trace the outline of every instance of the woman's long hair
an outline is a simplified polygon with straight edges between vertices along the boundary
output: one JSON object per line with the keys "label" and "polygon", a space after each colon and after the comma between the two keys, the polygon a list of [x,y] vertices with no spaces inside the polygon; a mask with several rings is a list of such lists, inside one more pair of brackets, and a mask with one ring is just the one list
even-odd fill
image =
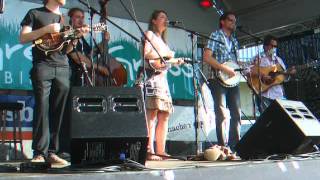
{"label": "woman's long hair", "polygon": [[[153,23],[152,21],[157,19],[161,12],[162,13],[163,13],[167,15],[167,13],[163,10],[155,10],[152,14],[150,19],[149,21],[148,30],[153,31],[151,32],[155,32],[157,31],[156,27]],[[165,29],[161,35],[162,40],[166,43],[167,43],[167,39],[166,41],[167,35],[167,29]]]}

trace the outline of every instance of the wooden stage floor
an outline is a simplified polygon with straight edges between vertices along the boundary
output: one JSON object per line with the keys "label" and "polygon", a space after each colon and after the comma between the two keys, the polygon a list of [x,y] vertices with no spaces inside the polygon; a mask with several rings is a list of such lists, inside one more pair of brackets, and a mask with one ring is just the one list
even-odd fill
{"label": "wooden stage floor", "polygon": [[[318,168],[320,164],[320,157],[312,157],[308,158],[295,158],[283,160],[246,161],[237,160],[231,161],[217,161],[213,162],[205,161],[189,161],[175,160],[153,161],[146,161],[146,169],[142,170],[126,169],[121,169],[121,171],[113,166],[108,168],[90,169],[77,169],[58,167],[52,168],[45,172],[37,173],[22,173],[18,171],[14,172],[5,171],[1,170],[0,176],[0,180],[5,179],[16,180],[36,180],[44,179],[49,180],[53,179],[70,180],[103,180],[112,180],[123,180],[127,179],[134,180],[181,180],[209,179],[230,180],[239,179],[254,180],[259,179],[259,180],[282,179],[288,180],[303,179],[319,179],[320,175]],[[12,167],[18,167],[21,162],[2,162],[0,165],[1,167],[10,165]]]}

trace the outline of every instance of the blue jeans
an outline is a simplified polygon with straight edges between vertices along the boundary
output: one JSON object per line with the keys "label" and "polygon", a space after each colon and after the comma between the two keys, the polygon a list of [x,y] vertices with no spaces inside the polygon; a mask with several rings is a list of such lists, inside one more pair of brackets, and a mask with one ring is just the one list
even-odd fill
{"label": "blue jeans", "polygon": [[240,104],[240,93],[239,86],[234,87],[230,88],[223,87],[220,83],[215,80],[209,80],[209,85],[214,101],[214,109],[216,117],[216,131],[218,143],[219,145],[226,146],[225,127],[226,122],[228,117],[226,113],[225,108],[229,108],[231,119],[230,118],[229,135],[228,144],[232,149],[237,144],[240,138],[241,115]]}
{"label": "blue jeans", "polygon": [[58,151],[59,145],[59,136],[60,128],[63,117],[64,110],[68,95],[70,86],[70,71],[69,67],[53,67],[43,63],[34,64],[34,65],[30,72],[35,100],[35,106],[33,120],[33,138],[32,147],[34,151],[34,156],[38,155],[42,155],[46,156],[50,152],[54,153]]}

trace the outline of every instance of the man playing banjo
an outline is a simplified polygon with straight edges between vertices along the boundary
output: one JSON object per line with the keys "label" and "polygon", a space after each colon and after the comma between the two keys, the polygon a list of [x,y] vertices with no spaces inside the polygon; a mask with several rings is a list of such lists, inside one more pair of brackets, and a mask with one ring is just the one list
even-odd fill
{"label": "man playing banjo", "polygon": [[[226,12],[219,18],[219,25],[220,29],[212,33],[203,54],[204,62],[208,63],[216,73],[214,74],[223,74],[223,77],[227,77],[226,81],[219,76],[211,77],[209,86],[214,100],[214,109],[216,117],[216,127],[218,143],[219,145],[224,146],[228,145],[232,148],[236,145],[240,138],[240,93],[238,83],[239,75],[230,64],[237,65],[237,55],[238,43],[233,33],[236,28],[236,18],[234,13],[230,12]],[[229,108],[231,117],[230,122],[228,143],[226,143],[225,133],[226,123],[228,117],[226,109],[227,107]],[[237,83],[231,84],[227,81],[231,80],[232,81],[236,79]]]}

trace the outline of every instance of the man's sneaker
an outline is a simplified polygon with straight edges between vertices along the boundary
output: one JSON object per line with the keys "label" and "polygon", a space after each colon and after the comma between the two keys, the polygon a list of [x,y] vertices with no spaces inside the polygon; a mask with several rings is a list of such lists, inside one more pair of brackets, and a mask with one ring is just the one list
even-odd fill
{"label": "man's sneaker", "polygon": [[32,160],[31,161],[31,162],[40,163],[44,163],[45,161],[45,159],[43,155],[38,155],[34,156]]}
{"label": "man's sneaker", "polygon": [[61,153],[56,154],[61,158],[67,161],[70,161],[71,159],[71,155],[69,153],[65,152],[61,152]]}
{"label": "man's sneaker", "polygon": [[47,159],[47,163],[48,162],[55,165],[69,165],[68,161],[65,160],[56,155],[57,154],[50,153]]}

